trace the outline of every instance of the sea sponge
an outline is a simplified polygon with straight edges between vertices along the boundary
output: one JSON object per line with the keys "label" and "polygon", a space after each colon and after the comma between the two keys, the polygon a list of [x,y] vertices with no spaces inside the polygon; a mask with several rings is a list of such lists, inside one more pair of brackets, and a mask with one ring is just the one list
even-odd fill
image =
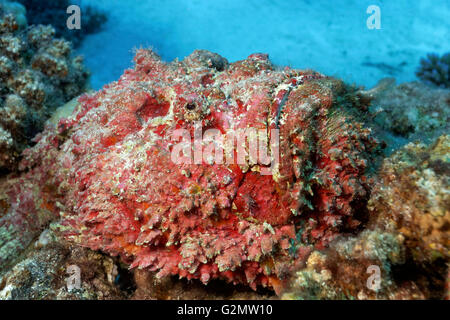
{"label": "sea sponge", "polygon": [[26,28],[20,24],[20,16],[24,13],[19,10],[10,10],[21,5],[12,6],[10,2],[1,2],[0,7],[0,148],[0,169],[13,169],[22,150],[28,146],[35,134],[41,130],[45,121],[57,107],[77,96],[83,92],[87,83],[88,73],[83,65],[81,57],[72,57],[70,43],[61,39],[54,39],[54,29],[50,26],[37,26]]}

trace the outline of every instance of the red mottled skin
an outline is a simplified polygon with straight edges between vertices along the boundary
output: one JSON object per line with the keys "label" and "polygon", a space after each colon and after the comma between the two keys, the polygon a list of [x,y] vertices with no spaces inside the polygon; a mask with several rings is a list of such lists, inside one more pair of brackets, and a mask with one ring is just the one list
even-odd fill
{"label": "red mottled skin", "polygon": [[[93,95],[81,97],[79,106],[71,118],[62,120],[57,129],[49,128],[37,138],[38,144],[25,152],[21,167],[36,172],[46,172],[50,177],[46,182],[58,198],[57,208],[61,216],[62,234],[68,239],[84,246],[121,256],[131,266],[157,271],[160,277],[171,275],[200,280],[205,283],[214,278],[226,279],[234,283],[243,283],[255,288],[259,285],[267,286],[279,291],[290,270],[303,261],[310,251],[308,243],[320,248],[340,234],[343,227],[347,230],[358,226],[358,221],[352,218],[359,203],[367,200],[368,180],[366,174],[376,142],[372,139],[370,133],[334,100],[345,88],[341,82],[311,71],[276,70],[264,54],[255,54],[242,61],[230,64],[222,57],[205,51],[196,51],[185,59],[166,64],[151,50],[140,50],[136,53],[134,70],[127,70],[121,78]],[[231,164],[174,164],[169,156],[174,144],[173,131],[179,128],[193,129],[194,121],[201,121],[204,130],[214,128],[226,133],[242,128],[280,129],[280,166],[273,169],[273,175],[260,175],[260,163],[248,167]],[[296,234],[301,229],[301,238]]]}

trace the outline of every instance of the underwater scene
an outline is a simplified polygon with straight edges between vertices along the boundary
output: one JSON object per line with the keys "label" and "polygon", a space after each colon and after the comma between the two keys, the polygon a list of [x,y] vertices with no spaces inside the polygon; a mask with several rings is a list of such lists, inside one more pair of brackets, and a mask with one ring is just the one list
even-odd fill
{"label": "underwater scene", "polygon": [[226,0],[0,0],[0,300],[258,300],[258,305],[214,310],[189,304],[174,305],[173,314],[201,318],[216,315],[270,315],[278,300],[450,300],[450,0]]}

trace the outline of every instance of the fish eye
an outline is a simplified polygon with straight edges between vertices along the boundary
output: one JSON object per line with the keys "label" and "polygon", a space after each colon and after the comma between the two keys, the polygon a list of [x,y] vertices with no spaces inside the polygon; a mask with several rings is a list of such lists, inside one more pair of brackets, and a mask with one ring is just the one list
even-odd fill
{"label": "fish eye", "polygon": [[192,111],[193,110],[197,107],[196,106],[194,103],[189,103],[187,104],[186,104],[185,108],[188,110]]}

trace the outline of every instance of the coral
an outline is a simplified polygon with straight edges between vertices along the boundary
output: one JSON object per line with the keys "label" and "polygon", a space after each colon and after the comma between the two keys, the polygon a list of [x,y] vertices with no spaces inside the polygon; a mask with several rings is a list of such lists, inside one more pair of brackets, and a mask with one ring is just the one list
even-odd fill
{"label": "coral", "polygon": [[[52,190],[39,198],[55,203],[54,212],[61,214],[60,231],[65,238],[77,244],[116,255],[131,266],[158,272],[157,278],[174,275],[190,279],[199,279],[204,283],[217,278],[256,287],[260,285],[280,290],[289,271],[303,261],[313,246],[323,248],[343,231],[354,230],[366,218],[364,208],[372,181],[370,173],[378,147],[370,131],[360,123],[360,108],[367,107],[354,104],[355,91],[339,81],[314,72],[289,69],[276,70],[264,54],[256,54],[230,65],[224,58],[206,51],[196,51],[182,61],[164,64],[155,53],[149,50],[138,50],[134,70],[127,70],[122,77],[95,94],[83,96],[73,115],[56,126],[50,126],[36,138],[37,146],[24,152],[21,168],[43,190]],[[279,128],[280,163],[271,167],[268,162],[225,163],[211,163],[207,157],[196,164],[187,163],[177,164],[171,160],[171,152],[179,140],[173,136],[174,130],[182,128],[194,134],[199,123],[204,130],[213,128],[227,134],[239,134],[239,129],[252,127],[261,130],[263,136],[273,134],[269,129]],[[236,154],[237,146],[233,144],[231,154]],[[277,149],[270,148],[273,159]],[[260,174],[264,170],[269,171],[270,175]],[[312,246],[298,246],[309,242]]]}
{"label": "coral", "polygon": [[26,28],[19,23],[22,12],[18,10],[12,10],[10,2],[1,2],[0,7],[0,169],[13,168],[18,157],[22,150],[28,146],[35,134],[43,128],[43,124],[54,109],[77,96],[83,91],[87,82],[88,74],[83,65],[81,57],[72,57],[70,43],[64,40],[54,39],[54,29],[49,26],[38,26]]}
{"label": "coral", "polygon": [[85,36],[99,32],[107,20],[107,14],[91,6],[81,6],[81,12],[82,16],[81,21],[81,30],[71,30],[67,28],[66,22],[69,15],[66,12],[67,8],[74,3],[67,0],[54,0],[50,1],[34,0],[16,0],[26,7],[28,21],[30,25],[37,25],[41,24],[54,26],[57,37],[63,38],[73,43],[75,47],[79,46]]}
{"label": "coral", "polygon": [[417,82],[404,83],[396,85],[394,79],[385,79],[380,81],[378,85],[372,89],[359,93],[367,99],[371,99],[371,105],[369,110],[374,117],[375,124],[381,129],[379,135],[388,143],[390,151],[396,150],[404,144],[410,141],[419,140],[426,143],[440,135],[449,131],[450,115],[450,90],[446,89],[430,87],[424,84]]}
{"label": "coral", "polygon": [[432,53],[428,54],[426,58],[422,58],[420,61],[420,66],[416,73],[417,77],[421,79],[425,83],[431,85],[435,85],[442,88],[450,88],[450,52],[445,54],[440,57],[439,55]]}
{"label": "coral", "polygon": [[[450,224],[449,171],[450,137],[444,134],[428,146],[420,143],[410,143],[385,160],[380,170],[378,180],[372,191],[368,206],[370,217],[365,230],[357,236],[342,237],[331,244],[328,249],[311,253],[305,266],[297,271],[291,282],[291,286],[282,296],[286,299],[440,299],[447,297],[450,249],[449,228]],[[370,275],[367,271],[370,266],[380,267],[380,286],[376,291],[366,286]]]}
{"label": "coral", "polygon": [[15,17],[15,20],[19,28],[22,29],[26,27],[27,26],[26,11],[25,7],[19,3],[17,2],[13,2],[6,0],[0,0],[0,15],[11,14]]}

